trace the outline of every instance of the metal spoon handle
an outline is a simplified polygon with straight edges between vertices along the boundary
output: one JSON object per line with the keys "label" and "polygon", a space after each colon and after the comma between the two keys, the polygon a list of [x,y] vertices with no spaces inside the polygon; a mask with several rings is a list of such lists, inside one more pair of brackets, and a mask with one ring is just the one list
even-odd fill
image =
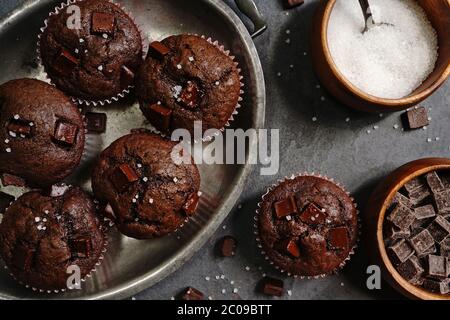
{"label": "metal spoon handle", "polygon": [[253,0],[235,0],[236,4],[240,11],[246,15],[251,20],[254,25],[254,32],[250,35],[254,38],[263,33],[267,29],[267,25],[265,20],[263,16],[260,12]]}

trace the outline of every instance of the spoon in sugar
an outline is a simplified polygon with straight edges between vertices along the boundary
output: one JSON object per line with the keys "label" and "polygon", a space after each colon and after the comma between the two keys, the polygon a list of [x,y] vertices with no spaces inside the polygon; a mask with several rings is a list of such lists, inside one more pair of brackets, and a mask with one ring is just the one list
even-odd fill
{"label": "spoon in sugar", "polygon": [[375,26],[386,25],[393,26],[392,24],[388,23],[375,23],[373,19],[372,11],[368,0],[359,0],[363,13],[365,21],[365,27],[362,32],[363,34],[367,32],[371,28]]}

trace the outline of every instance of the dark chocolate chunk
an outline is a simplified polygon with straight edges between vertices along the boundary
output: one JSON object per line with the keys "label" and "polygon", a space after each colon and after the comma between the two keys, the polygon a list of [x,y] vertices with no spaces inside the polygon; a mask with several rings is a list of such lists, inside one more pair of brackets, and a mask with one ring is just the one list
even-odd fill
{"label": "dark chocolate chunk", "polygon": [[407,260],[399,265],[397,270],[404,279],[411,283],[416,284],[419,278],[421,277],[424,272],[424,270],[420,263],[419,259],[415,256],[413,256]]}
{"label": "dark chocolate chunk", "polygon": [[442,279],[447,277],[446,258],[442,256],[430,255],[428,255],[426,263],[426,267],[427,275],[428,277],[438,279]]}
{"label": "dark chocolate chunk", "polygon": [[100,133],[104,133],[106,130],[107,119],[107,115],[104,113],[87,112],[85,116],[86,124],[86,128],[88,132]]}
{"label": "dark chocolate chunk", "polygon": [[187,84],[185,87],[182,91],[179,97],[179,101],[184,107],[192,109],[197,107],[199,103],[201,96],[201,95],[200,91],[198,87],[194,82],[190,81],[189,80]]}
{"label": "dark chocolate chunk", "polygon": [[392,227],[389,227],[386,234],[388,239],[393,240],[405,239],[409,238],[411,234],[411,230],[409,229],[405,229],[403,230],[398,228],[394,226],[390,226]]}
{"label": "dark chocolate chunk", "polygon": [[319,225],[324,223],[327,216],[326,212],[325,212],[313,203],[310,203],[306,208],[300,215],[300,220],[305,223],[307,224],[314,225]]}
{"label": "dark chocolate chunk", "polygon": [[416,219],[421,220],[423,220],[437,216],[434,208],[433,205],[424,205],[426,206],[419,207],[415,209],[414,208],[414,212]]}
{"label": "dark chocolate chunk", "polygon": [[0,213],[4,213],[13,201],[15,201],[15,197],[6,193],[0,191]]}
{"label": "dark chocolate chunk", "polygon": [[34,255],[35,251],[33,249],[29,248],[22,244],[19,244],[15,249],[13,252],[12,263],[13,265],[21,270],[25,271],[30,269],[32,265]]}
{"label": "dark chocolate chunk", "polygon": [[437,253],[437,248],[435,244],[432,245],[434,246],[432,246],[424,252],[423,253],[418,255],[418,258],[422,259],[423,258],[427,257],[428,255]]}
{"label": "dark chocolate chunk", "polygon": [[446,257],[446,265],[447,273],[447,277],[450,277],[450,257]]}
{"label": "dark chocolate chunk", "polygon": [[78,66],[80,62],[79,59],[72,55],[70,52],[63,48],[60,52],[60,53],[55,60],[53,66],[56,71],[64,76],[67,76],[71,74],[74,69]]}
{"label": "dark chocolate chunk", "polygon": [[304,2],[304,0],[283,0],[284,2],[284,7],[288,9],[290,9],[298,6],[303,4]]}
{"label": "dark chocolate chunk", "polygon": [[166,46],[160,42],[156,41],[154,42],[153,42],[149,45],[148,56],[152,56],[154,58],[159,59],[163,59],[170,51],[170,49]]}
{"label": "dark chocolate chunk", "polygon": [[218,243],[217,248],[220,254],[220,256],[225,257],[231,257],[235,255],[237,246],[237,242],[235,238],[231,236],[224,236]]}
{"label": "dark chocolate chunk", "polygon": [[183,211],[187,214],[185,215],[191,216],[195,213],[198,207],[199,201],[199,196],[197,192],[193,193],[188,197],[188,198],[186,202],[183,206]]}
{"label": "dark chocolate chunk", "polygon": [[404,186],[404,187],[408,193],[408,194],[424,186],[425,186],[425,182],[423,178],[421,177],[417,177],[408,181]]}
{"label": "dark chocolate chunk", "polygon": [[415,218],[414,212],[409,208],[402,204],[398,204],[395,208],[390,214],[387,218],[387,220],[391,222],[396,226],[401,229],[404,230],[410,227],[413,222],[414,222]]}
{"label": "dark chocolate chunk", "polygon": [[159,131],[165,132],[170,129],[172,116],[172,110],[157,103],[157,104],[148,105],[143,108],[143,111],[146,117],[151,120],[156,129],[161,130]]}
{"label": "dark chocolate chunk", "polygon": [[295,199],[295,196],[291,196],[286,199],[276,202],[275,202],[274,206],[275,210],[275,214],[278,218],[282,218],[292,214],[297,213],[297,207]]}
{"label": "dark chocolate chunk", "polygon": [[204,298],[204,294],[200,291],[192,287],[188,287],[179,295],[179,299],[182,300],[188,301],[191,300],[193,301],[198,300],[203,300]]}
{"label": "dark chocolate chunk", "polygon": [[434,245],[434,240],[433,238],[427,229],[424,229],[424,230],[409,239],[411,245],[418,255],[421,255],[425,253],[428,249]]}
{"label": "dark chocolate chunk", "polygon": [[427,229],[430,233],[436,242],[439,243],[443,241],[446,237],[450,235],[450,223],[446,219],[441,216],[437,216],[437,218],[429,225]]}
{"label": "dark chocolate chunk", "polygon": [[434,194],[434,199],[436,206],[438,210],[438,214],[443,216],[445,217],[450,216],[450,189],[449,189],[442,192]]}
{"label": "dark chocolate chunk", "polygon": [[437,172],[431,172],[426,175],[426,178],[428,185],[432,191],[434,193],[438,193],[442,191],[444,191],[445,187],[442,181],[438,175]]}
{"label": "dark chocolate chunk", "polygon": [[98,12],[94,12],[92,15],[92,33],[102,34],[104,33],[110,35],[114,34],[115,26],[115,19],[114,15],[107,13]]}
{"label": "dark chocolate chunk", "polygon": [[54,133],[54,139],[58,142],[68,145],[72,145],[75,143],[77,136],[78,130],[79,130],[78,126],[61,120],[57,120]]}
{"label": "dark chocolate chunk", "polygon": [[429,119],[427,111],[424,107],[420,107],[418,108],[414,108],[404,113],[403,117],[406,125],[406,129],[418,129],[429,125]]}
{"label": "dark chocolate chunk", "polygon": [[81,258],[86,258],[90,256],[92,249],[92,242],[90,237],[88,236],[81,236],[71,240],[69,245],[74,255]]}
{"label": "dark chocolate chunk", "polygon": [[293,239],[286,239],[277,243],[276,246],[277,250],[289,255],[294,258],[299,258],[300,256],[300,250],[295,240]]}
{"label": "dark chocolate chunk", "polygon": [[24,179],[23,178],[8,174],[3,174],[1,180],[4,187],[8,186],[25,187],[26,185],[26,183]]}
{"label": "dark chocolate chunk", "polygon": [[441,280],[443,281],[438,281],[430,279],[425,279],[423,285],[425,289],[435,293],[446,294],[450,293],[449,283],[449,279]]}
{"label": "dark chocolate chunk", "polygon": [[391,205],[393,206],[398,204],[402,204],[410,208],[412,208],[414,205],[411,200],[404,195],[399,192],[397,192],[393,199],[392,203]]}
{"label": "dark chocolate chunk", "polygon": [[132,183],[138,181],[139,179],[138,175],[137,174],[134,169],[127,164],[120,164],[122,165],[118,166],[114,172],[111,177],[112,182],[118,191],[122,191],[123,190]]}
{"label": "dark chocolate chunk", "polygon": [[348,231],[346,227],[339,227],[337,228],[329,229],[327,239],[329,245],[331,249],[347,249],[347,248],[349,244],[349,238]]}
{"label": "dark chocolate chunk", "polygon": [[128,66],[123,65],[121,68],[121,78],[120,76],[121,84],[121,88],[126,89],[134,84],[135,74],[132,70],[127,67]]}
{"label": "dark chocolate chunk", "polygon": [[391,257],[392,257],[393,261],[395,264],[399,264],[404,262],[410,258],[414,253],[414,251],[410,245],[405,241],[407,240],[402,239],[393,245],[389,247]]}
{"label": "dark chocolate chunk", "polygon": [[422,186],[410,192],[409,193],[409,197],[415,206],[416,205],[420,203],[430,196],[431,194],[430,189],[425,185]]}
{"label": "dark chocolate chunk", "polygon": [[262,284],[262,293],[263,293],[270,296],[277,296],[281,297],[283,294],[284,288],[284,284],[282,280],[270,277],[265,277],[261,280]]}
{"label": "dark chocolate chunk", "polygon": [[440,254],[443,256],[450,258],[450,236],[447,236],[440,244]]}
{"label": "dark chocolate chunk", "polygon": [[30,137],[32,128],[30,125],[31,121],[21,120],[12,119],[8,124],[7,126],[7,130],[14,133],[18,136],[23,137]]}

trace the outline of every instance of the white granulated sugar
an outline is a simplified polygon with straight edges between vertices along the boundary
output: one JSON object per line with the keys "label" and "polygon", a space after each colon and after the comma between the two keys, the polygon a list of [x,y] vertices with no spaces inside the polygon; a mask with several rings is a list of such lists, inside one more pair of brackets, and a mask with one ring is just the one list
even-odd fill
{"label": "white granulated sugar", "polygon": [[364,27],[364,20],[358,1],[338,0],[331,15],[328,30],[328,42],[332,57],[338,68],[345,77],[359,89],[374,96],[391,99],[397,99],[407,96],[417,88],[428,76],[434,69],[438,55],[438,42],[436,32],[427,18],[423,9],[413,0],[370,0],[374,21],[392,24],[375,26],[365,33],[361,33]]}

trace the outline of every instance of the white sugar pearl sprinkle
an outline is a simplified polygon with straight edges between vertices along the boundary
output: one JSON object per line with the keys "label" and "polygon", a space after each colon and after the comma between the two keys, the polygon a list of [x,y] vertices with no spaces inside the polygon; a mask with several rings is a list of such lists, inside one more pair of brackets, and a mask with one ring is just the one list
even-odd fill
{"label": "white sugar pearl sprinkle", "polygon": [[11,153],[12,151],[12,149],[11,148],[7,148],[4,150],[8,153]]}
{"label": "white sugar pearl sprinkle", "polygon": [[182,65],[180,64],[178,64],[177,67],[177,69],[180,69],[178,70],[182,69]]}

